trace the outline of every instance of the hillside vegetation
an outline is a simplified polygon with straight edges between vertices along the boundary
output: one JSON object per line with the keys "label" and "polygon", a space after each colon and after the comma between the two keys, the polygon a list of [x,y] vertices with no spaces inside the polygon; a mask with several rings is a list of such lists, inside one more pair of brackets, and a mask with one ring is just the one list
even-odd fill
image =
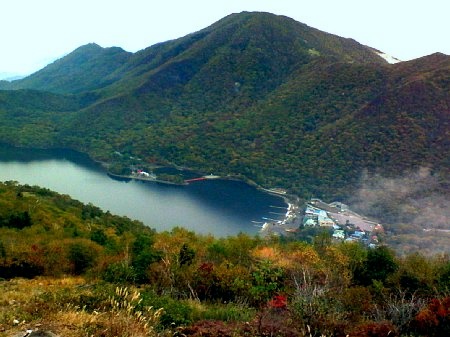
{"label": "hillside vegetation", "polygon": [[[448,252],[448,224],[449,158],[450,56],[438,54],[392,65],[388,64],[370,47],[314,29],[291,19],[266,13],[241,13],[231,15],[204,29],[181,38],[161,43],[132,54],[117,48],[103,48],[94,44],[83,46],[26,79],[1,84],[0,99],[0,141],[18,146],[48,148],[70,148],[89,154],[93,159],[108,163],[122,173],[134,162],[128,158],[140,158],[139,163],[182,166],[204,173],[237,177],[267,187],[280,187],[303,198],[318,197],[327,200],[337,199],[362,205],[368,197],[368,185],[371,192],[384,191],[361,211],[388,225],[392,235],[390,245],[406,252],[419,249],[428,253],[431,247]],[[364,176],[382,177],[391,184],[364,184]],[[401,180],[407,175],[425,170],[430,178],[421,183],[419,174],[415,179]],[[405,187],[420,187],[406,194]]]}
{"label": "hillside vegetation", "polygon": [[184,166],[202,172],[238,176],[267,187],[282,187],[300,196],[337,197],[343,199],[352,195],[363,171],[394,176],[425,165],[444,182],[448,181],[450,81],[450,56],[435,54],[412,61],[389,65],[371,48],[351,40],[325,33],[285,17],[264,13],[243,13],[231,15],[204,29],[181,38],[155,45],[134,54],[127,53],[119,48],[102,48],[93,44],[84,46],[25,79],[2,84],[2,88],[17,90],[0,92],[0,141],[19,146],[64,147],[87,153],[94,159],[110,162],[116,160],[114,153],[140,158],[153,163]]}
{"label": "hillside vegetation", "polygon": [[427,258],[416,252],[401,258],[385,247],[368,250],[358,243],[333,243],[325,233],[317,232],[312,243],[297,242],[284,239],[250,237],[244,234],[225,238],[198,235],[180,228],[158,233],[136,221],[106,213],[92,205],[86,205],[46,189],[8,182],[0,184],[0,321],[0,335],[9,336],[28,329],[50,330],[63,336],[287,336],[445,336],[450,330],[449,320],[450,260],[445,254]]}
{"label": "hillside vegetation", "polygon": [[78,93],[93,90],[104,86],[109,83],[104,79],[107,77],[125,62],[128,60],[131,54],[118,47],[110,48],[103,48],[93,43],[78,48],[66,56],[54,62],[43,69],[23,79],[17,81],[0,83],[0,89],[33,89],[61,94]]}

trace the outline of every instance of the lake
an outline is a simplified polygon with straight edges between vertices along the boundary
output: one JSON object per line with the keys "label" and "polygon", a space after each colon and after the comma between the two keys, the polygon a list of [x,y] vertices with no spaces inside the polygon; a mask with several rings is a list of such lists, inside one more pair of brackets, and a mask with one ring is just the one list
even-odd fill
{"label": "lake", "polygon": [[124,181],[109,177],[103,168],[82,154],[66,150],[47,150],[21,149],[0,145],[0,181],[14,180],[22,184],[36,185],[48,188],[62,194],[68,194],[73,198],[86,203],[91,203],[106,211],[138,220],[159,231],[179,226],[204,234],[210,233],[219,236],[233,235],[243,232],[250,234],[257,234],[259,229],[254,222],[263,222],[262,218],[281,219],[284,212],[280,207],[287,207],[283,199],[263,192],[242,182],[226,180],[208,180],[196,182],[185,186],[170,185],[153,182],[132,180]]}

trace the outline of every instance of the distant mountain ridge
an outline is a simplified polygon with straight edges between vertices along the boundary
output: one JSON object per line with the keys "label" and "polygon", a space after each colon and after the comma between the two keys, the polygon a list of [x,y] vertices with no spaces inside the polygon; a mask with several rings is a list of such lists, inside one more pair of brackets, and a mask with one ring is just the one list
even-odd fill
{"label": "distant mountain ridge", "polygon": [[[22,93],[24,106],[17,99],[18,92],[4,91],[0,93],[0,140],[20,146],[67,147],[84,152],[99,160],[114,161],[113,153],[118,152],[153,162],[182,165],[201,171],[240,176],[266,186],[283,187],[300,195],[345,196],[349,194],[363,170],[392,174],[426,165],[448,178],[450,82],[450,56],[435,54],[412,61],[390,64],[374,49],[352,40],[325,33],[286,17],[266,13],[244,12],[230,15],[204,29],[181,38],[157,44],[133,54],[118,48],[103,48],[94,44],[83,46],[27,78],[7,84],[1,84],[0,88],[40,90],[40,95],[33,94],[33,105],[26,105],[27,92]],[[39,113],[32,107],[42,98]],[[52,99],[44,99],[52,91]]]}
{"label": "distant mountain ridge", "polygon": [[27,76],[16,73],[0,73],[0,82],[5,81],[6,81],[10,82],[15,80],[19,80]]}
{"label": "distant mountain ridge", "polygon": [[[173,63],[175,59],[183,59],[187,56],[199,58],[200,53],[204,58],[213,55],[214,47],[225,47],[230,41],[232,50],[236,51],[253,43],[257,44],[263,41],[269,41],[273,44],[279,44],[277,50],[289,58],[295,56],[304,58],[321,54],[341,60],[351,62],[373,62],[382,63],[386,62],[373,49],[362,45],[351,39],[347,39],[322,32],[283,16],[277,16],[267,13],[252,13],[244,12],[239,14],[232,14],[204,29],[181,38],[152,46],[134,54],[125,51],[119,47],[103,48],[96,44],[92,43],[82,46],[65,56],[24,79],[13,82],[7,89],[31,89],[47,91],[58,93],[76,93],[101,88],[118,81],[126,81],[127,77],[137,78],[143,74],[165,65],[166,62]],[[77,86],[73,82],[82,82]],[[257,34],[264,34],[264,39]],[[187,50],[193,55],[186,55]],[[267,44],[260,47],[269,47]],[[283,50],[287,45],[288,49]],[[245,31],[246,35],[241,34]]]}
{"label": "distant mountain ridge", "polygon": [[53,92],[62,94],[83,92],[97,89],[106,85],[105,78],[125,62],[132,54],[117,47],[107,48],[103,48],[94,43],[92,43],[78,48],[69,54],[59,59],[27,77],[19,80],[14,81],[3,87],[6,89],[30,89]]}

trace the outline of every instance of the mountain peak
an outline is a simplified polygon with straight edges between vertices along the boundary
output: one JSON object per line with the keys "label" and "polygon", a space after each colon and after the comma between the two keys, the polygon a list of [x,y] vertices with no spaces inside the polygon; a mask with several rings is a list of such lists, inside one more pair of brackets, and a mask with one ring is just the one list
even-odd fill
{"label": "mountain peak", "polygon": [[96,43],[92,42],[81,46],[75,50],[82,49],[104,49],[101,46]]}
{"label": "mountain peak", "polygon": [[[374,63],[386,63],[383,58],[373,52],[371,48],[364,46],[353,40],[326,33],[284,16],[263,12],[242,12],[232,14],[199,31],[177,39],[161,43],[145,49],[133,55],[118,47],[103,48],[96,43],[89,43],[79,47],[69,54],[24,79],[17,81],[8,88],[17,89],[24,88],[44,90],[60,93],[73,93],[101,88],[107,85],[125,80],[129,83],[143,83],[130,78],[138,76],[148,77],[156,71],[161,74],[161,70],[172,68],[180,62],[195,63],[195,66],[189,66],[191,75],[186,74],[181,77],[186,81],[215,57],[215,62],[226,63],[230,57],[237,57],[236,62],[243,64],[250,62],[254,67],[272,69],[283,77],[289,74],[293,68],[321,57],[343,62]],[[152,85],[172,85],[179,82],[168,82],[161,78]],[[270,79],[274,83],[281,83],[281,76],[278,80]],[[257,80],[262,82],[266,76],[261,73],[264,77]],[[168,83],[163,84],[161,80]]]}
{"label": "mountain peak", "polygon": [[265,12],[241,12],[231,14],[208,27],[207,30],[221,32],[225,30],[228,34],[232,31],[232,27],[239,32],[240,36],[250,35],[250,39],[256,40],[261,39],[266,39],[275,44],[281,41],[286,45],[281,47],[290,50],[293,48],[301,48],[312,56],[319,56],[332,57],[347,62],[372,62],[385,64],[386,60],[379,55],[373,53],[373,49],[359,43],[353,39],[345,38],[319,30],[297,21],[289,17]]}
{"label": "mountain peak", "polygon": [[[447,167],[448,153],[447,138],[450,58],[440,53],[390,66],[374,49],[349,39],[326,33],[289,18],[268,13],[243,12],[231,15],[202,30],[174,40],[163,42],[132,54],[117,48],[103,48],[95,44],[85,45],[29,77],[18,82],[22,87],[71,94],[86,93],[90,94],[65,96],[42,93],[28,99],[30,115],[25,119],[23,105],[28,92],[17,93],[1,92],[10,102],[5,114],[1,131],[13,140],[32,144],[33,140],[71,147],[103,160],[116,151],[154,162],[170,162],[208,172],[212,170],[227,174],[244,176],[262,185],[287,187],[296,193],[322,195],[343,195],[350,192],[349,185],[355,183],[363,170],[392,174],[430,162],[438,170]],[[36,132],[17,137],[26,131],[25,122],[32,126],[45,125],[47,139]],[[61,103],[72,97],[79,99],[79,110]],[[40,121],[35,108],[36,104],[49,112]],[[60,111],[74,111],[68,116],[52,113]]]}

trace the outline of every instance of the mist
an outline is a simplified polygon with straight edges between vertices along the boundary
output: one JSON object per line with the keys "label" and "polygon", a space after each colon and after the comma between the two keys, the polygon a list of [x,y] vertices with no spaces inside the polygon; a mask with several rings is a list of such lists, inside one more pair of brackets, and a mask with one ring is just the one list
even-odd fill
{"label": "mist", "polygon": [[450,201],[448,197],[448,193],[440,182],[439,175],[431,173],[429,168],[423,167],[413,172],[407,172],[398,177],[384,177],[378,174],[371,175],[366,172],[362,175],[359,188],[350,202],[352,208],[361,213],[375,217],[380,220],[391,224],[407,223],[425,228],[450,229],[449,218],[450,220]]}
{"label": "mist", "polygon": [[377,174],[362,173],[359,188],[349,202],[352,209],[361,214],[372,217],[384,224],[391,236],[388,240],[395,245],[396,250],[401,250],[410,252],[416,250],[426,251],[426,253],[450,253],[450,204],[448,187],[443,182],[439,174],[434,174],[428,167],[423,167],[415,171],[405,172],[399,177],[387,177]]}

